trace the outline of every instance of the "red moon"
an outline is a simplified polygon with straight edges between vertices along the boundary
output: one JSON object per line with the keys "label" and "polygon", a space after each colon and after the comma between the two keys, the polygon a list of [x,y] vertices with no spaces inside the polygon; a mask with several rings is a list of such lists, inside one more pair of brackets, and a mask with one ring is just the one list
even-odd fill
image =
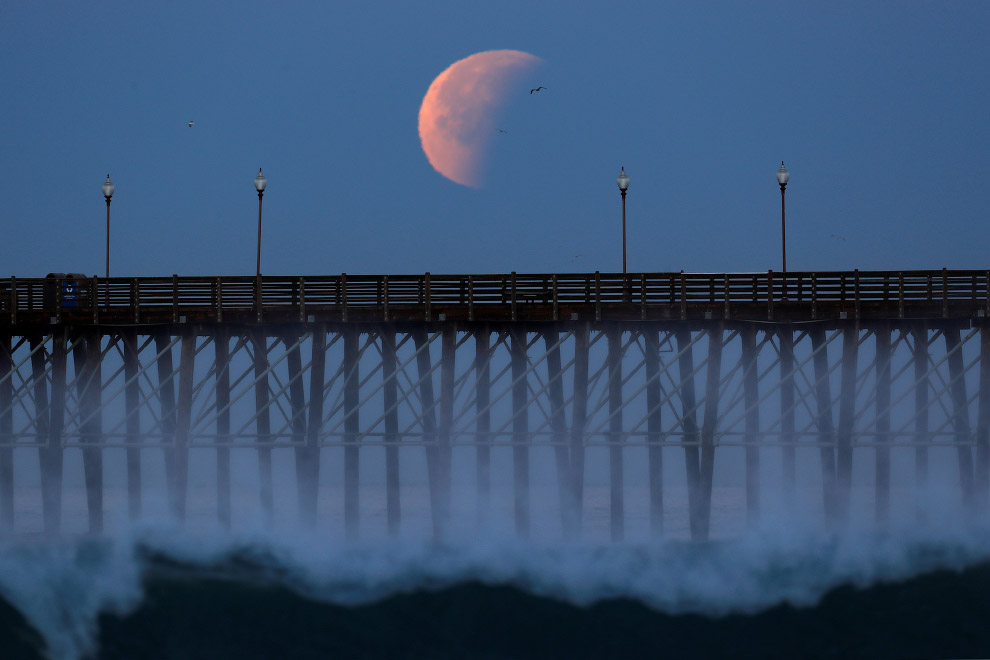
{"label": "red moon", "polygon": [[518,50],[494,50],[480,52],[456,62],[436,77],[426,93],[419,112],[419,133],[423,150],[434,169],[445,177],[461,185],[476,188],[481,187],[481,165],[485,147],[495,131],[493,114],[502,102],[510,85],[518,79],[518,74],[542,61],[536,56]]}

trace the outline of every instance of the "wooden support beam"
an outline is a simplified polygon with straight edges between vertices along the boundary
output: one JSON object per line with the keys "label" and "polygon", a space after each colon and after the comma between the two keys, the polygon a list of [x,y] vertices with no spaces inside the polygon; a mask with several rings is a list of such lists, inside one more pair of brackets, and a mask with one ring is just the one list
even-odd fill
{"label": "wooden support beam", "polygon": [[610,528],[612,542],[622,541],[624,536],[624,485],[623,454],[621,444],[623,440],[622,429],[622,334],[620,326],[612,325],[606,331],[608,350],[609,445],[610,491]]}
{"label": "wooden support beam", "polygon": [[[760,466],[759,433],[760,427],[758,373],[756,341],[756,328],[752,325],[746,325],[740,331],[744,388],[745,424],[745,457],[746,499],[747,521],[753,526],[760,517]],[[793,414],[790,421],[793,425]],[[793,362],[793,353],[790,358]]]}
{"label": "wooden support beam", "polygon": [[360,375],[359,362],[360,338],[359,329],[349,326],[344,332],[344,427],[344,507],[345,531],[348,539],[358,538],[360,517],[359,460],[358,434],[360,429],[359,408],[360,400],[359,393]]}
{"label": "wooden support beam", "polygon": [[990,491],[990,328],[983,324],[980,328],[980,373],[977,428],[976,439],[976,457],[974,481],[975,495],[978,508],[983,511],[987,508]]}
{"label": "wooden support beam", "polygon": [[47,520],[51,504],[52,481],[49,464],[51,451],[47,446],[50,439],[50,411],[48,391],[50,377],[46,374],[47,362],[44,348],[45,338],[38,336],[31,336],[30,343],[35,411],[34,421],[35,435],[35,440],[39,448],[39,463],[42,494],[42,509],[45,520],[45,528],[48,532]]}
{"label": "wooden support beam", "polygon": [[490,399],[491,373],[489,357],[491,353],[490,342],[491,331],[486,325],[475,330],[476,412],[477,416],[476,429],[476,438],[477,510],[479,523],[484,527],[488,523],[490,511],[491,458],[490,433],[491,424]]}
{"label": "wooden support beam", "polygon": [[[776,330],[779,342],[780,358],[780,371],[781,439],[783,446],[781,450],[782,466],[782,493],[785,507],[791,507],[794,503],[796,479],[796,445],[797,437],[795,433],[795,364],[793,328],[787,324],[779,324]],[[758,474],[754,478],[758,480]]]}
{"label": "wooden support beam", "polygon": [[194,361],[196,350],[196,335],[188,334],[181,338],[180,362],[174,455],[173,462],[174,468],[175,486],[170,493],[171,499],[171,513],[177,520],[184,520],[186,515],[189,451],[191,436],[191,424],[194,377]]}
{"label": "wooden support beam", "polygon": [[647,401],[647,432],[650,506],[649,513],[651,534],[657,539],[663,535],[664,512],[663,507],[663,490],[662,413],[661,409],[663,389],[660,380],[660,354],[659,331],[653,325],[641,331],[644,341],[644,351],[645,374],[647,381],[646,393]]}
{"label": "wooden support beam", "polygon": [[848,520],[851,492],[853,449],[853,429],[855,417],[856,391],[860,329],[858,323],[852,323],[843,329],[843,352],[841,376],[840,413],[836,452],[837,463],[836,468],[836,513],[838,520],[844,523]]}
{"label": "wooden support beam", "polygon": [[953,409],[953,426],[956,437],[959,471],[964,507],[971,511],[975,503],[973,475],[973,461],[971,447],[967,444],[972,438],[967,403],[966,386],[959,326],[951,326],[943,329],[947,352]]}
{"label": "wooden support beam", "polygon": [[442,330],[441,339],[441,368],[439,421],[438,430],[437,464],[440,492],[440,501],[443,507],[441,515],[446,524],[449,519],[451,490],[451,449],[453,437],[455,368],[457,329],[455,324],[447,323]]}
{"label": "wooden support beam", "polygon": [[313,324],[312,329],[312,356],[310,368],[310,381],[307,432],[306,436],[307,452],[305,488],[300,491],[300,516],[304,525],[310,528],[315,528],[318,510],[318,491],[320,471],[320,457],[321,434],[323,423],[327,329],[324,324]]}
{"label": "wooden support beam", "polygon": [[886,523],[890,515],[890,447],[883,446],[890,441],[890,325],[882,324],[875,329],[877,357],[876,362],[876,411],[877,415],[876,426],[876,510],[875,517],[878,524]]}
{"label": "wooden support beam", "polygon": [[696,420],[696,396],[695,392],[693,350],[691,343],[691,331],[682,325],[674,332],[679,355],[680,391],[682,406],[682,438],[684,443],[686,472],[688,492],[689,526],[692,540],[704,539],[701,484],[701,470],[698,426]]}
{"label": "wooden support beam", "polygon": [[710,530],[715,448],[714,439],[718,416],[719,388],[723,342],[723,325],[720,321],[708,330],[708,354],[706,384],[706,394],[701,441],[701,454],[700,473],[701,497],[700,512],[702,517],[699,525],[702,540],[707,540]]}
{"label": "wooden support beam", "polygon": [[444,539],[446,520],[443,516],[444,508],[439,483],[438,454],[436,445],[437,433],[437,425],[432,370],[431,350],[425,329],[418,328],[412,332],[417,355],[417,365],[420,388],[420,399],[422,407],[421,425],[423,433],[422,437],[426,445],[426,455],[434,539],[438,541]]}
{"label": "wooden support beam", "polygon": [[140,365],[137,330],[122,330],[125,389],[126,436],[125,441],[128,446],[126,450],[126,462],[129,518],[133,521],[140,517],[142,508],[141,433],[141,395],[139,379]]}
{"label": "wooden support beam", "polygon": [[571,426],[571,475],[572,499],[575,504],[575,537],[580,536],[583,519],[583,505],[585,462],[585,450],[589,378],[589,344],[590,324],[582,323],[575,330],[575,344],[572,421]]}
{"label": "wooden support beam", "polygon": [[912,329],[913,343],[913,358],[915,377],[915,441],[917,445],[915,452],[915,469],[916,491],[921,494],[917,503],[919,516],[922,520],[926,517],[923,506],[923,498],[928,486],[928,446],[927,448],[929,425],[929,354],[930,342],[928,328],[924,323],[919,323]]}
{"label": "wooden support beam", "polygon": [[400,474],[399,447],[396,443],[400,440],[398,421],[397,347],[395,329],[386,325],[379,333],[382,345],[383,401],[385,411],[386,499],[387,527],[390,535],[394,537],[399,534],[401,522]]}
{"label": "wooden support beam", "polygon": [[224,528],[229,528],[231,524],[231,476],[230,449],[227,445],[231,440],[230,388],[230,373],[229,332],[224,328],[218,328],[214,339],[215,357],[216,402],[217,418],[216,422],[217,442],[216,466],[217,474],[217,508],[218,520]]}
{"label": "wooden support beam", "polygon": [[[818,441],[820,446],[823,496],[823,505],[826,524],[834,527],[837,517],[837,501],[836,452],[832,445],[836,439],[833,421],[832,403],[827,348],[824,327],[814,326],[809,331],[812,342],[817,410]],[[854,378],[855,374],[855,362],[851,370]],[[844,362],[843,369],[843,377],[847,366]]]}
{"label": "wooden support beam", "polygon": [[102,440],[102,412],[101,408],[102,388],[102,364],[101,338],[99,334],[91,333],[77,343],[73,351],[80,416],[80,436],[87,504],[89,528],[90,533],[100,533],[103,529],[103,492],[102,451],[99,446],[89,447],[85,445],[98,445]]}
{"label": "wooden support beam", "polygon": [[[249,330],[252,344],[255,377],[254,388],[255,392],[256,430],[257,443],[271,443],[269,400],[270,387],[268,374],[269,364],[266,331],[262,328]],[[260,499],[263,515],[266,523],[270,524],[274,516],[272,461],[272,451],[270,447],[261,446],[257,448],[259,467]]]}
{"label": "wooden support beam", "polygon": [[[51,404],[48,409],[49,421],[48,429],[49,433],[47,445],[42,451],[41,462],[41,473],[44,525],[46,534],[50,536],[57,534],[60,530],[62,498],[63,450],[62,444],[64,427],[67,390],[67,334],[64,327],[53,331],[52,342]],[[36,371],[45,369],[43,364],[37,364],[32,368]]]}
{"label": "wooden support beam", "polygon": [[527,356],[526,352],[527,336],[526,330],[514,326],[510,333],[510,342],[512,385],[514,504],[515,529],[518,536],[524,538],[529,536],[530,528],[530,487],[528,439],[528,401]]}
{"label": "wooden support beam", "polygon": [[559,332],[551,329],[543,332],[544,340],[547,353],[547,389],[550,402],[550,422],[554,452],[562,530],[564,537],[570,539],[574,537],[574,503],[571,496],[572,492],[570,485],[570,454],[567,442],[567,427],[565,413],[563,378],[559,342]]}
{"label": "wooden support beam", "polygon": [[166,479],[170,502],[176,500],[177,478],[175,455],[176,409],[175,389],[177,384],[173,376],[173,352],[170,347],[171,338],[167,330],[158,330],[155,334],[155,342],[157,358],[157,369],[159,380],[159,398],[161,410],[161,419],[162,441],[164,448]]}
{"label": "wooden support beam", "polygon": [[876,449],[875,478],[876,484],[875,519],[878,524],[885,524],[889,518],[891,478],[890,448],[885,446],[890,439],[891,373],[891,330],[888,324],[882,324],[874,330],[876,345],[876,396],[875,400],[876,418]]}
{"label": "wooden support beam", "polygon": [[287,363],[289,382],[288,386],[289,392],[291,416],[290,425],[292,432],[292,441],[296,446],[294,454],[296,465],[296,477],[297,499],[301,513],[304,499],[307,495],[307,490],[310,486],[309,464],[312,460],[311,453],[305,445],[306,435],[306,413],[305,386],[302,368],[302,360],[299,333],[288,333],[283,338],[283,342],[287,348]]}
{"label": "wooden support beam", "polygon": [[13,454],[13,374],[14,362],[12,352],[12,335],[2,334],[0,338],[0,446],[0,496],[0,529],[12,529],[14,522],[14,477]]}

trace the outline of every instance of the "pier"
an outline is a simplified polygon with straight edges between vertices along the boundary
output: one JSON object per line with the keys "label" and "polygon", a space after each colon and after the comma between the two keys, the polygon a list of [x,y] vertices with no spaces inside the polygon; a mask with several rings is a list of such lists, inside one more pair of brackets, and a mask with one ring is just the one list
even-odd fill
{"label": "pier", "polygon": [[[300,523],[315,526],[322,450],[342,447],[343,507],[347,536],[360,537],[362,460],[370,450],[382,451],[388,530],[397,534],[403,524],[400,450],[421,452],[425,459],[433,534],[441,539],[449,525],[453,452],[471,452],[479,518],[491,507],[492,451],[511,450],[512,517],[518,535],[531,534],[531,453],[544,446],[552,453],[561,530],[566,537],[580,536],[589,449],[601,447],[607,460],[611,538],[626,536],[625,454],[637,447],[648,460],[649,532],[660,537],[664,529],[664,462],[674,451],[683,457],[691,538],[709,537],[715,464],[731,448],[743,455],[746,519],[757,521],[764,506],[761,474],[773,469],[786,496],[796,488],[798,453],[814,456],[820,476],[822,520],[839,527],[850,517],[850,494],[857,461],[869,460],[876,522],[889,517],[893,481],[927,484],[931,451],[952,452],[960,506],[974,512],[986,509],[990,479],[990,271],[937,270],[699,274],[691,273],[476,274],[101,278],[70,275],[0,280],[0,526],[15,525],[16,451],[37,454],[45,531],[61,529],[64,454],[81,451],[90,531],[104,529],[104,452],[125,452],[128,514],[136,519],[142,512],[142,452],[162,453],[171,515],[184,517],[191,450],[215,451],[217,516],[222,524],[231,524],[231,450],[249,450],[257,454],[260,508],[272,515],[272,453],[293,453]],[[901,475],[891,452],[910,453],[910,470]]]}

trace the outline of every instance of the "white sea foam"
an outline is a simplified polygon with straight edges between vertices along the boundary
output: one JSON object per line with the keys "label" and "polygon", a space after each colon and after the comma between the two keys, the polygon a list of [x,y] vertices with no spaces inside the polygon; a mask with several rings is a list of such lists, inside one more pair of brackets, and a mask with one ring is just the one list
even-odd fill
{"label": "white sea foam", "polygon": [[828,535],[816,533],[754,532],[730,542],[699,544],[682,542],[615,544],[519,542],[505,537],[464,539],[442,544],[396,542],[348,543],[316,534],[277,535],[183,532],[171,526],[143,525],[102,539],[88,538],[53,543],[18,541],[0,547],[0,594],[23,613],[47,640],[52,660],[79,660],[94,645],[99,612],[125,613],[142,602],[142,574],[155,556],[177,561],[177,571],[200,568],[233,580],[261,580],[279,584],[315,600],[347,605],[371,602],[393,594],[444,587],[467,581],[512,585],[532,593],[582,605],[617,597],[633,598],[667,613],[695,612],[715,616],[732,612],[753,612],[784,602],[802,606],[812,605],[828,590],[841,584],[869,585],[881,581],[896,581],[936,569],[960,569],[990,559],[990,530],[980,527],[928,529],[908,526],[886,532]]}

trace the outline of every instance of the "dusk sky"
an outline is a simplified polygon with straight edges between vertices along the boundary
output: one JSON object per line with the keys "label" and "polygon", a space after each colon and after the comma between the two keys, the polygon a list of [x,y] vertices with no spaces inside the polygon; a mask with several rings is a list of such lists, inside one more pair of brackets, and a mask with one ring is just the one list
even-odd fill
{"label": "dusk sky", "polygon": [[[774,175],[783,159],[792,174],[787,192],[788,270],[958,268],[989,268],[990,222],[990,2],[534,2],[86,3],[9,1],[0,6],[0,148],[6,169],[0,181],[0,276],[37,277],[52,271],[104,274],[105,208],[100,186],[109,172],[116,188],[111,210],[111,276],[254,274],[258,199],[251,181],[261,166],[266,175],[262,272],[269,275],[362,273],[577,272],[621,270],[621,204],[615,179],[623,165],[631,178],[627,202],[629,271],[761,271],[780,268],[780,194]],[[480,189],[459,185],[433,170],[421,146],[416,121],[429,84],[450,65],[477,52],[515,49],[539,58],[486,112],[496,130],[481,139],[484,175]]]}

